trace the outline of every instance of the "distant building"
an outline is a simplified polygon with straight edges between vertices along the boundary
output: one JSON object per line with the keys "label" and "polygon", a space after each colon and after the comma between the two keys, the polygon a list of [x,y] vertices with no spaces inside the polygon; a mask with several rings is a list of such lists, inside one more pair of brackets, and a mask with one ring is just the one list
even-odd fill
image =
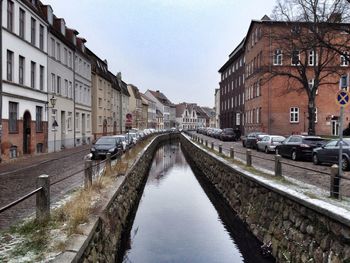
{"label": "distant building", "polygon": [[164,129],[164,119],[163,115],[161,111],[157,109],[156,111],[156,115],[157,123],[156,128],[157,130],[161,130]]}
{"label": "distant building", "polygon": [[116,77],[117,77],[118,84],[121,89],[120,104],[118,105],[121,105],[120,116],[119,121],[120,119],[120,133],[125,133],[128,129],[132,128],[132,121],[128,120],[127,119],[127,114],[130,114],[129,109],[129,101],[130,95],[128,91],[127,84],[122,80],[122,76],[120,72],[119,72]]}
{"label": "distant building", "polygon": [[220,128],[220,89],[215,89],[215,95],[214,93],[215,101],[215,126],[216,128]]}
{"label": "distant building", "polygon": [[198,126],[196,109],[197,105],[193,103],[185,103],[185,102],[176,105],[176,124],[177,128],[185,130],[195,130]]}
{"label": "distant building", "polygon": [[132,84],[128,84],[127,86],[128,90],[129,95],[130,93],[129,102],[129,112],[132,116],[132,128],[141,129],[142,107],[142,99],[138,88]]}
{"label": "distant building", "polygon": [[216,126],[216,113],[214,108],[205,107],[201,107],[206,113],[209,117],[209,123],[207,123],[207,127],[215,128]]}
{"label": "distant building", "polygon": [[209,127],[209,124],[210,118],[207,114],[201,107],[196,105],[195,108],[195,109],[197,116],[197,126],[200,127]]}
{"label": "distant building", "polygon": [[153,101],[148,97],[144,94],[141,94],[142,99],[147,101],[148,105],[147,111],[148,109],[147,116],[147,128],[151,128],[156,129],[157,127],[156,107],[156,103]]}

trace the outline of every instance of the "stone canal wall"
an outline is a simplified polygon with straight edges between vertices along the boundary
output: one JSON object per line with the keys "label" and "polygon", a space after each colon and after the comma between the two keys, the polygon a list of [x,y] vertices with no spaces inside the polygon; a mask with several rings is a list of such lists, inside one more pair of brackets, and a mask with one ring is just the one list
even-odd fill
{"label": "stone canal wall", "polygon": [[272,180],[257,176],[248,172],[218,156],[197,146],[186,137],[182,136],[181,143],[186,156],[192,164],[198,168],[209,182],[214,185],[219,194],[225,199],[230,206],[245,223],[250,231],[263,243],[272,243],[272,253],[278,262],[305,262],[350,263],[350,214],[344,210],[318,200],[289,191],[287,187],[281,188]]}
{"label": "stone canal wall", "polygon": [[140,199],[142,195],[154,154],[160,143],[174,139],[179,136],[176,134],[164,134],[156,137],[139,156],[127,173],[125,179],[115,193],[100,217],[96,222],[83,246],[79,250],[72,262],[102,262],[115,263],[117,259],[121,257],[121,250],[122,238],[127,230],[129,220],[132,220]]}

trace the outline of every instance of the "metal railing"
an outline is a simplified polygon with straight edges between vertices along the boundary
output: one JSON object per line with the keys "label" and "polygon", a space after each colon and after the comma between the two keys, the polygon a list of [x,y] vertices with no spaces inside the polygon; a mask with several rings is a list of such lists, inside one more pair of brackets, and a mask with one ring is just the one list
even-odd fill
{"label": "metal railing", "polygon": [[283,166],[288,166],[306,171],[312,172],[324,175],[329,176],[330,184],[330,196],[336,198],[340,198],[341,187],[340,186],[341,179],[348,181],[350,181],[350,178],[345,176],[339,176],[338,169],[338,165],[334,165],[330,167],[329,172],[318,170],[320,169],[314,169],[284,161],[282,161],[282,157],[279,155],[275,155],[274,158],[263,157],[258,155],[252,154],[252,150],[248,149],[245,151],[240,151],[233,148],[235,147],[226,148],[220,143],[216,143],[213,141],[209,141],[206,137],[199,135],[187,132],[186,134],[195,142],[199,143],[206,147],[210,146],[211,150],[216,151],[221,154],[229,153],[226,156],[233,160],[238,159],[234,156],[237,154],[245,156],[245,160],[240,159],[245,162],[245,166],[249,167],[253,165],[253,158],[263,160],[271,163],[274,167],[273,171],[275,176],[283,176]]}

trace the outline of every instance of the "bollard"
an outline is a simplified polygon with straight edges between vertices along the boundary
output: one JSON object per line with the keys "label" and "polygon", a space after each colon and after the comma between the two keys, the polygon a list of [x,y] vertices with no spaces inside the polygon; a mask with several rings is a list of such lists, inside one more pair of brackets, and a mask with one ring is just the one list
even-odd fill
{"label": "bollard", "polygon": [[222,151],[222,144],[220,144],[219,147],[219,152],[221,155]]}
{"label": "bollard", "polygon": [[208,140],[205,140],[205,146],[208,147]]}
{"label": "bollard", "polygon": [[36,218],[39,222],[43,222],[50,218],[50,179],[48,175],[42,175],[37,178],[37,186],[38,188],[42,187],[42,188],[36,195]]}
{"label": "bollard", "polygon": [[334,164],[331,168],[331,174],[330,191],[330,196],[334,198],[339,199],[340,193],[340,180],[338,172],[339,172],[339,168],[338,165]]}
{"label": "bollard", "polygon": [[84,182],[84,189],[89,189],[87,188],[91,187],[92,183],[92,162],[91,160],[87,160],[85,161]]}
{"label": "bollard", "polygon": [[203,138],[201,138],[201,144],[205,143],[204,142]]}
{"label": "bollard", "polygon": [[249,149],[247,149],[246,154],[246,165],[249,167],[253,166],[252,165],[252,161],[251,150]]}
{"label": "bollard", "polygon": [[275,176],[282,176],[282,169],[281,158],[283,158],[279,155],[275,155]]}
{"label": "bollard", "polygon": [[112,171],[111,166],[111,153],[107,153],[106,158],[106,175],[110,175],[111,173],[111,169]]}
{"label": "bollard", "polygon": [[214,150],[214,142],[211,142],[211,149]]}
{"label": "bollard", "polygon": [[234,148],[232,147],[230,147],[230,158],[233,159],[234,159]]}

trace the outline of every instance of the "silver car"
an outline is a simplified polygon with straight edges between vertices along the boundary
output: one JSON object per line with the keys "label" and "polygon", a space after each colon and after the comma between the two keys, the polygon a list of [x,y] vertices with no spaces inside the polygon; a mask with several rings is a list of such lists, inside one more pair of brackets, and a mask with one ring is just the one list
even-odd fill
{"label": "silver car", "polygon": [[262,140],[257,142],[257,151],[263,151],[266,153],[275,152],[277,144],[281,144],[281,142],[285,140],[285,137],[277,135],[267,135],[263,137]]}

